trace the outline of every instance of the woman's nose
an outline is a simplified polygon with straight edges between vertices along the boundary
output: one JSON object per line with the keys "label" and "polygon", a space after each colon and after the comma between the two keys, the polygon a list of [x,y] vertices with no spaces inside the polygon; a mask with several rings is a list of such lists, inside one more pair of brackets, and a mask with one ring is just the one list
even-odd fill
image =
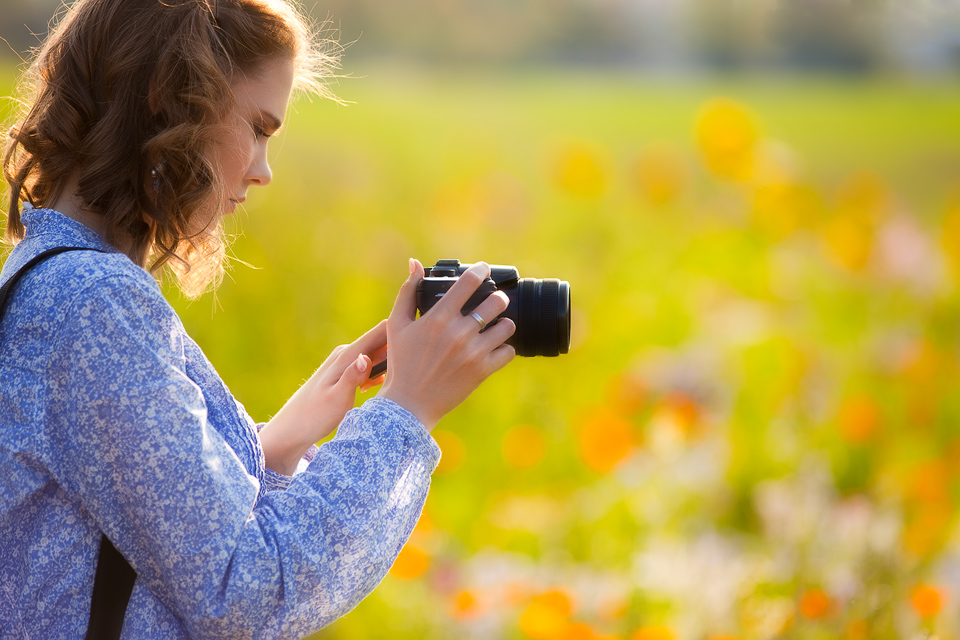
{"label": "woman's nose", "polygon": [[259,186],[265,186],[272,181],[272,173],[267,156],[266,144],[259,145],[252,162],[248,170],[247,179],[248,182]]}

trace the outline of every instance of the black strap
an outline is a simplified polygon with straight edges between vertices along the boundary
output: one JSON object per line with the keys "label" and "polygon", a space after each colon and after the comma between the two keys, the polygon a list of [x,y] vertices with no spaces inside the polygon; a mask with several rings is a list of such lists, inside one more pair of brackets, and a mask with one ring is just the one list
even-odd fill
{"label": "black strap", "polygon": [[[91,602],[91,613],[86,640],[119,640],[126,610],[136,577],[135,571],[107,538],[103,535],[99,553]],[[14,274],[0,289],[0,319],[2,319],[10,294],[16,284],[28,270],[50,257],[67,251],[82,250],[97,250],[84,247],[57,247],[42,252],[30,260]]]}
{"label": "black strap", "polygon": [[23,275],[37,264],[53,256],[67,251],[88,249],[83,247],[56,247],[42,252],[30,260],[13,275],[0,289],[0,318],[2,318],[10,292]]}
{"label": "black strap", "polygon": [[90,620],[85,640],[119,640],[126,610],[137,574],[123,556],[116,549],[106,536],[102,536],[91,603]]}

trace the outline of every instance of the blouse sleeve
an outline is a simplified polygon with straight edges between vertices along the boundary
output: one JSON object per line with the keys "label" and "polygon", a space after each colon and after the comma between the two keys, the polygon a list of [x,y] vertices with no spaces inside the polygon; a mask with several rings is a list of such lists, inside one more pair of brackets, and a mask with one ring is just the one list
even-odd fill
{"label": "blouse sleeve", "polygon": [[186,375],[180,322],[156,288],[128,276],[109,276],[84,289],[72,302],[51,360],[49,413],[44,423],[58,482],[85,505],[95,522],[133,566],[144,585],[184,622],[192,638],[302,637],[335,620],[359,603],[384,577],[419,517],[440,451],[422,424],[395,403],[375,398],[347,415],[334,439],[318,449],[305,470],[292,478],[285,490],[267,492],[258,500],[258,482],[209,423],[203,393]]}

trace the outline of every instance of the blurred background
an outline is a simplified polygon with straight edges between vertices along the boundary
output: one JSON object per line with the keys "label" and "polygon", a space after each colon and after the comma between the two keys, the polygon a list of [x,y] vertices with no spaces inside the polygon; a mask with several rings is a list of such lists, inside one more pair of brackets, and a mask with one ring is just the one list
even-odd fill
{"label": "blurred background", "polygon": [[[338,343],[350,341],[389,313],[411,255],[429,265],[441,257],[515,265],[523,276],[569,280],[574,304],[572,350],[560,358],[519,358],[444,420],[434,433],[443,451],[423,517],[386,581],[353,612],[315,636],[319,639],[436,638],[567,640],[680,640],[960,638],[960,538],[955,511],[960,492],[960,299],[960,2],[952,0],[409,0],[404,3],[332,0],[308,7],[346,47],[343,74],[331,87],[347,104],[299,100],[273,150],[275,180],[230,221],[236,261],[218,293],[189,303],[167,288],[189,329],[251,414],[265,421]],[[59,0],[4,0],[0,76],[9,88]]]}

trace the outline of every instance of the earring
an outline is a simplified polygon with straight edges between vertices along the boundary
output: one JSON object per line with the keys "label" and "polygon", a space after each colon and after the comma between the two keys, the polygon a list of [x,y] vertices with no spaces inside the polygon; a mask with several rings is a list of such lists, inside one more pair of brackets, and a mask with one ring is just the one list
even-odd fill
{"label": "earring", "polygon": [[152,187],[154,191],[158,191],[160,186],[160,178],[163,168],[163,163],[162,161],[150,170],[150,175],[152,179]]}

